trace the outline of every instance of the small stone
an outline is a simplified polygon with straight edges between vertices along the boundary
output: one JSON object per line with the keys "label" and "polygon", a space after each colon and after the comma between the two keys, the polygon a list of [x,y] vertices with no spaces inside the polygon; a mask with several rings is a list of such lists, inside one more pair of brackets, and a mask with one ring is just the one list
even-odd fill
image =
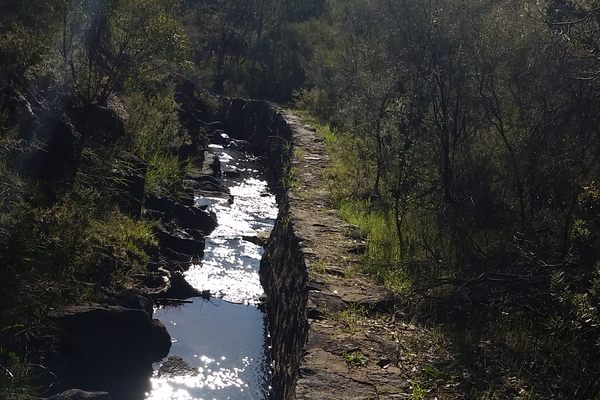
{"label": "small stone", "polygon": [[165,376],[171,378],[178,376],[195,376],[199,373],[197,368],[192,367],[182,358],[178,356],[171,356],[163,363],[159,369],[159,376]]}

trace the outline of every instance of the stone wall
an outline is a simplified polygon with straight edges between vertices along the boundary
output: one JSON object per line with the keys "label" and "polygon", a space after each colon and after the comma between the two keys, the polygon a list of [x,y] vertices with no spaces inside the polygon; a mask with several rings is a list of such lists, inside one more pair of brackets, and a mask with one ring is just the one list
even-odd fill
{"label": "stone wall", "polygon": [[281,184],[282,180],[289,172],[293,150],[293,130],[288,124],[282,112],[274,105],[261,101],[234,99],[222,99],[218,119],[222,121],[224,130],[234,138],[248,141],[254,146],[257,153],[265,157],[268,167],[273,188],[276,192],[280,212],[261,263],[261,281],[267,295],[266,307],[269,319],[274,371],[272,383],[271,399],[286,400],[295,398],[295,387],[308,331],[308,324],[306,316],[308,295],[307,288],[308,274],[301,241],[296,234],[294,224],[293,212],[286,188]]}

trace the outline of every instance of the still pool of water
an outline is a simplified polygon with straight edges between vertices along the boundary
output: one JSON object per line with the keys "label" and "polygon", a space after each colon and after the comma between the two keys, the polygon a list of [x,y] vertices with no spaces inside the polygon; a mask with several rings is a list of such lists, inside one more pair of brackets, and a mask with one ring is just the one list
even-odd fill
{"label": "still pool of water", "polygon": [[265,339],[267,327],[264,313],[254,306],[232,304],[220,299],[195,299],[192,304],[186,304],[180,307],[158,309],[154,315],[165,324],[173,339],[170,355],[182,357],[191,367],[198,368],[198,376],[160,377],[156,373],[152,380],[152,391],[146,399],[151,400],[177,399],[175,400],[250,399],[263,399],[267,398],[270,377],[268,351],[265,347]]}
{"label": "still pool of water", "polygon": [[160,376],[159,369],[162,363],[155,364],[150,388],[145,400],[261,400],[267,398],[271,376],[267,319],[265,313],[258,307],[259,299],[264,293],[259,281],[259,270],[263,249],[259,246],[244,240],[243,236],[253,236],[262,231],[271,230],[277,216],[275,196],[269,193],[267,183],[259,169],[255,158],[247,154],[213,145],[212,150],[220,157],[222,169],[234,168],[241,174],[235,178],[224,178],[223,182],[230,190],[234,198],[233,205],[223,198],[197,198],[197,206],[206,206],[217,214],[219,226],[206,240],[205,254],[201,264],[191,266],[185,277],[196,289],[203,291],[207,290],[213,295],[211,299],[192,299],[191,303],[159,308],[155,310],[155,317],[163,322],[171,335],[173,343],[169,356],[179,356],[191,367],[196,369],[197,375]]}

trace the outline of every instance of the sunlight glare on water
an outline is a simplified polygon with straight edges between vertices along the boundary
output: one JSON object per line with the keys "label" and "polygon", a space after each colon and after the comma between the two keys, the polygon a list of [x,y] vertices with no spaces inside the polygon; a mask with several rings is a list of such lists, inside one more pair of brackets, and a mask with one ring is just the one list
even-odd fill
{"label": "sunlight glare on water", "polygon": [[196,206],[206,206],[216,213],[219,225],[206,239],[204,257],[200,264],[191,266],[185,277],[192,286],[201,291],[210,291],[211,300],[196,298],[189,304],[157,308],[154,316],[164,323],[173,339],[169,356],[180,356],[197,374],[188,373],[181,376],[160,375],[159,370],[161,363],[157,363],[146,400],[259,400],[267,398],[271,373],[266,315],[256,306],[263,291],[259,277],[260,262],[263,252],[263,248],[244,239],[272,229],[278,212],[275,196],[268,192],[268,185],[256,168],[253,157],[217,146],[210,146],[219,156],[223,168],[237,168],[241,177],[233,179],[224,178],[223,183],[229,188],[234,199],[233,205],[223,198],[196,198]]}
{"label": "sunlight glare on water", "polygon": [[[243,236],[256,236],[259,232],[271,229],[277,216],[276,196],[268,193],[268,185],[266,181],[253,177],[248,177],[241,182],[229,185],[230,190],[235,199],[233,204],[229,204],[227,200],[218,198],[201,200],[213,211],[217,214],[219,225],[206,240],[205,254],[201,264],[192,266],[185,276],[189,283],[200,291],[208,291],[214,296],[219,297],[231,302],[243,304],[257,304],[258,300],[263,294],[258,272],[263,251],[261,247],[242,239]],[[256,174],[256,170],[250,170],[251,173]]]}

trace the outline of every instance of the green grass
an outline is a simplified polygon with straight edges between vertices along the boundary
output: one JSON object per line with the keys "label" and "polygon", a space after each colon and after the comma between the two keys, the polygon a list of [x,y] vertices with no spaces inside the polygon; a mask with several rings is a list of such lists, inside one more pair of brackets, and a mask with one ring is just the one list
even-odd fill
{"label": "green grass", "polygon": [[281,179],[281,185],[285,190],[294,189],[298,189],[300,185],[299,176],[299,169],[295,166],[291,166],[288,171]]}
{"label": "green grass", "polygon": [[353,351],[351,352],[346,352],[342,355],[345,360],[349,366],[356,367],[362,366],[366,365],[368,361],[368,357],[366,356],[362,353],[358,351]]}
{"label": "green grass", "polygon": [[320,259],[319,259],[310,264],[310,269],[320,274],[325,274],[326,272],[326,268],[327,266],[324,260]]}
{"label": "green grass", "polygon": [[382,284],[397,293],[403,293],[410,287],[411,283],[409,278],[405,271],[399,241],[394,229],[394,222],[388,212],[373,207],[369,202],[348,199],[341,202],[339,206],[340,214],[345,221],[358,227],[362,236],[366,239],[367,252],[362,258],[362,272],[372,275]]}
{"label": "green grass", "polygon": [[334,320],[339,322],[342,326],[345,331],[349,333],[354,333],[358,331],[362,325],[364,325],[368,314],[368,310],[364,306],[356,305],[351,305],[346,309],[341,311],[333,314],[331,317]]}
{"label": "green grass", "polygon": [[148,161],[148,171],[146,177],[146,192],[164,196],[172,194],[177,192],[177,189],[182,179],[182,165],[177,156],[168,154],[156,153],[151,155],[150,159]]}
{"label": "green grass", "polygon": [[148,97],[141,93],[133,93],[124,99],[125,104],[131,116],[126,123],[126,132],[132,143],[133,152],[148,163],[148,170],[146,178],[146,191],[158,195],[168,195],[176,192],[183,178],[186,163],[180,161],[178,157],[172,151],[184,136],[184,132],[179,122],[178,107],[171,92],[166,92],[152,97]]}
{"label": "green grass", "polygon": [[306,155],[306,151],[302,148],[298,147],[294,147],[294,159],[301,161]]}
{"label": "green grass", "polygon": [[411,400],[424,400],[426,397],[426,392],[424,388],[418,383],[413,383],[412,388]]}

